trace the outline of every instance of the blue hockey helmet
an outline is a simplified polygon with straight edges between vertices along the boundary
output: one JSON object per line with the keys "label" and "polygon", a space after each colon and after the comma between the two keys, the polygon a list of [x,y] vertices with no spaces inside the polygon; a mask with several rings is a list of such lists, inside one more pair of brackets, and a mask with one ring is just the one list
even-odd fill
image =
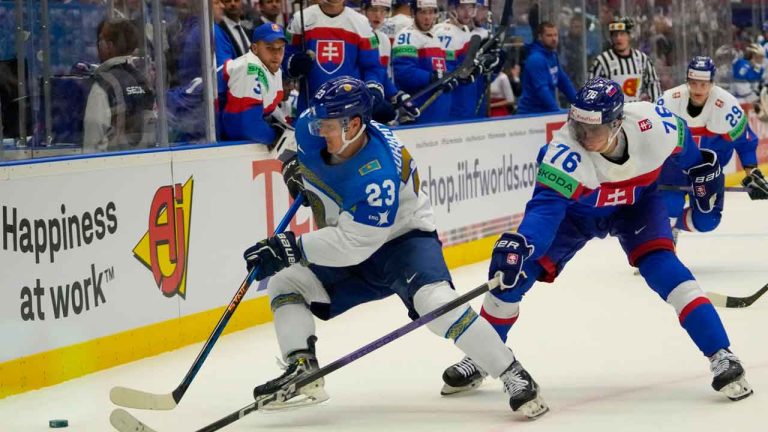
{"label": "blue hockey helmet", "polygon": [[[373,104],[373,98],[364,82],[349,76],[339,76],[321,85],[309,103],[310,116],[315,120],[336,119],[348,119],[359,115],[365,124],[371,120]],[[313,136],[317,134],[311,130]]]}
{"label": "blue hockey helmet", "polygon": [[361,3],[361,10],[365,10],[373,6],[380,6],[388,8],[392,7],[393,0],[362,0]]}
{"label": "blue hockey helmet", "polygon": [[[568,124],[571,132],[578,142],[584,145],[587,150],[596,151],[604,146],[606,142],[610,143],[618,131],[620,125],[617,121],[623,119],[624,96],[618,84],[608,79],[597,77],[589,80],[579,91],[575,101],[570,107]],[[601,142],[599,146],[590,144],[593,148],[587,147],[586,143],[596,136],[608,140]],[[606,132],[598,132],[601,128]]]}
{"label": "blue hockey helmet", "polygon": [[688,64],[687,73],[687,79],[689,79],[714,82],[716,67],[712,58],[705,56],[694,56]]}

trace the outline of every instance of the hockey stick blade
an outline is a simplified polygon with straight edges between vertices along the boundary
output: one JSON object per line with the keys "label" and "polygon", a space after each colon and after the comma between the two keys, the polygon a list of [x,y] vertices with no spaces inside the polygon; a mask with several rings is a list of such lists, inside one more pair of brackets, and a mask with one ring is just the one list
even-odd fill
{"label": "hockey stick blade", "polygon": [[751,306],[754,302],[764,295],[768,290],[768,283],[753,295],[745,297],[734,297],[712,292],[707,292],[707,295],[713,305],[717,307],[734,308],[743,308]]}
{"label": "hockey stick blade", "polygon": [[[196,358],[179,385],[169,394],[155,394],[122,387],[114,387],[110,392],[110,398],[113,403],[125,407],[152,410],[171,410],[175,408],[186,392],[216,343],[230,319],[245,296],[255,278],[257,268],[255,266],[245,278],[238,289],[198,354]],[[280,233],[284,231],[303,202],[303,195],[299,195],[290,207],[276,228],[274,233]]]}
{"label": "hockey stick blade", "polygon": [[[376,350],[403,336],[461,305],[499,286],[499,278],[494,278],[430,312],[396,329],[374,341],[331,363],[307,375],[274,393],[260,396],[257,400],[230,414],[196,431],[197,432],[214,432],[269,404],[279,400],[283,401],[288,400],[296,395],[300,389]],[[136,419],[131,415],[123,410],[118,409],[120,421],[117,425],[113,422],[116,429],[122,432],[156,432]]]}
{"label": "hockey stick blade", "polygon": [[110,418],[110,423],[115,429],[121,432],[156,432],[156,431],[138,420],[125,410],[119,408],[112,411]]}

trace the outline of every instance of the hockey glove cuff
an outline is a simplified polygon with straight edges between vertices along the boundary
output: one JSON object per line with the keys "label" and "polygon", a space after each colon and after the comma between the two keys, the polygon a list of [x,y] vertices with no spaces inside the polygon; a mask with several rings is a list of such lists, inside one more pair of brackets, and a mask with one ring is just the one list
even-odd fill
{"label": "hockey glove cuff", "polygon": [[704,213],[709,213],[717,207],[721,205],[724,191],[724,177],[716,153],[707,149],[700,149],[703,161],[697,165],[690,168],[687,173],[691,181],[693,191],[692,195],[699,210]]}
{"label": "hockey glove cuff", "polygon": [[[295,155],[283,164],[282,171],[283,178],[291,196],[295,200],[300,195],[305,194],[305,188],[297,156]],[[306,196],[302,203],[303,206],[310,206]]]}
{"label": "hockey glove cuff", "polygon": [[303,260],[303,254],[300,247],[296,241],[294,233],[287,231],[261,241],[250,247],[244,253],[244,255],[249,273],[256,266],[255,280],[262,280],[275,274],[287,267],[299,263]]}
{"label": "hockey glove cuff", "polygon": [[755,168],[741,182],[744,187],[748,188],[749,197],[753,200],[763,200],[768,199],[768,182],[760,170]]}
{"label": "hockey glove cuff", "polygon": [[312,67],[313,59],[308,53],[301,51],[296,53],[295,53],[289,58],[287,63],[288,67],[287,69],[288,75],[292,78],[299,78],[309,74]]}
{"label": "hockey glove cuff", "polygon": [[515,287],[519,280],[525,260],[533,254],[535,247],[527,244],[527,239],[522,235],[518,233],[504,233],[496,243],[493,250],[491,260],[488,276],[489,280],[500,276],[500,288],[503,290]]}
{"label": "hockey glove cuff", "polygon": [[415,119],[419,116],[421,112],[417,106],[413,102],[410,95],[400,90],[393,98],[393,103],[400,107],[408,116]]}

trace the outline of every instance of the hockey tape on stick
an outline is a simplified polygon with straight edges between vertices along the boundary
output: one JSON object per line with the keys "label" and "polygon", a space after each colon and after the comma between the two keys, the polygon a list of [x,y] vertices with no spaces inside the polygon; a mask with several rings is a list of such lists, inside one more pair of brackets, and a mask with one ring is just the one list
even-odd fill
{"label": "hockey tape on stick", "polygon": [[768,283],[752,295],[745,297],[734,297],[712,292],[707,292],[707,295],[713,305],[717,307],[734,308],[743,308],[748,307],[751,305],[768,291]]}
{"label": "hockey tape on stick", "polygon": [[[254,280],[258,266],[255,266],[241,284],[228,306],[182,381],[171,393],[163,394],[156,394],[119,386],[112,388],[110,392],[110,398],[113,403],[120,406],[132,408],[154,410],[170,410],[175,408],[182,398],[198,372]],[[298,195],[275,230],[275,234],[283,232],[293,218],[304,199],[303,195]]]}
{"label": "hockey tape on stick", "polygon": [[[459,306],[499,286],[499,279],[495,278],[422,316],[339,359],[291,383],[275,393],[259,397],[256,401],[196,431],[197,432],[212,432],[217,431],[251,413],[273,402],[288,400],[295,396],[301,388],[329,374],[382,347],[441,316]],[[140,421],[124,410],[116,409],[111,415],[110,420],[115,419],[112,424],[116,429],[122,432],[154,432],[156,431]]]}

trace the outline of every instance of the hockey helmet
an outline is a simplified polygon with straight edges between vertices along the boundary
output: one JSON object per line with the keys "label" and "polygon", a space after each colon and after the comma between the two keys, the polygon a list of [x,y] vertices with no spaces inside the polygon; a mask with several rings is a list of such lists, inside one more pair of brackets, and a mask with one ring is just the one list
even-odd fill
{"label": "hockey helmet", "polygon": [[392,0],[392,7],[396,7],[406,5],[408,5],[413,1],[409,0]]}
{"label": "hockey helmet", "polygon": [[689,79],[713,82],[715,77],[716,67],[712,58],[705,56],[694,56],[688,64],[687,73],[687,78]]}
{"label": "hockey helmet", "polygon": [[609,143],[618,131],[620,125],[617,121],[623,119],[624,96],[619,85],[615,81],[598,77],[589,80],[579,91],[575,101],[570,107],[568,124],[572,134],[580,144],[585,144],[588,137],[598,135],[598,130],[603,129],[608,133],[604,135]]}
{"label": "hockey helmet", "polygon": [[349,76],[339,76],[321,85],[309,103],[310,133],[316,136],[323,136],[320,132],[323,120],[334,119],[339,119],[345,124],[350,119],[359,115],[365,125],[371,120],[373,104],[373,98],[364,82]]}
{"label": "hockey helmet", "polygon": [[392,8],[392,0],[362,0],[361,3],[361,9],[364,10],[374,6],[380,6],[388,8]]}
{"label": "hockey helmet", "polygon": [[411,8],[414,12],[420,9],[439,9],[438,5],[437,0],[410,0]]}
{"label": "hockey helmet", "polygon": [[457,7],[463,5],[471,5],[475,6],[477,4],[477,0],[448,0],[448,6],[451,7]]}
{"label": "hockey helmet", "polygon": [[613,19],[609,24],[608,29],[610,33],[615,32],[625,32],[630,33],[634,27],[634,22],[631,18],[627,17],[619,17]]}

